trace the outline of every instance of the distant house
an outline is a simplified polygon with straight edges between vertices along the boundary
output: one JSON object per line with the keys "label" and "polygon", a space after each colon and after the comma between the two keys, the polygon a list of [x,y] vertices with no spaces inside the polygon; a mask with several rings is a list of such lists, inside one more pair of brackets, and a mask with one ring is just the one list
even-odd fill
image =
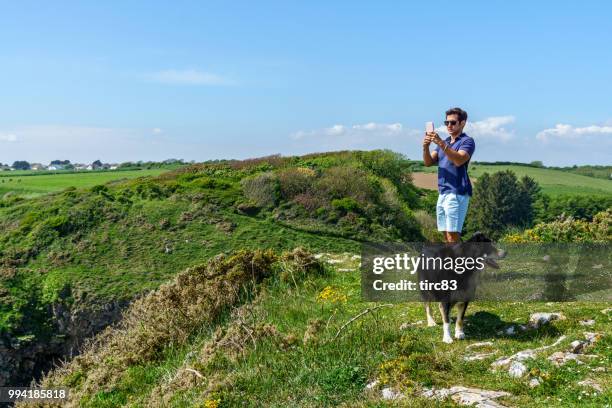
{"label": "distant house", "polygon": [[118,168],[118,165],[114,164],[110,165],[109,169],[112,170],[114,170]]}
{"label": "distant house", "polygon": [[44,170],[48,168],[44,165],[40,163],[33,163],[30,165],[30,169],[33,170],[37,171],[40,170]]}
{"label": "distant house", "polygon": [[52,171],[59,170],[65,170],[65,166],[63,165],[57,164],[53,164],[55,165],[50,165],[47,169]]}
{"label": "distant house", "polygon": [[87,165],[83,164],[75,164],[74,166],[75,170],[87,170]]}

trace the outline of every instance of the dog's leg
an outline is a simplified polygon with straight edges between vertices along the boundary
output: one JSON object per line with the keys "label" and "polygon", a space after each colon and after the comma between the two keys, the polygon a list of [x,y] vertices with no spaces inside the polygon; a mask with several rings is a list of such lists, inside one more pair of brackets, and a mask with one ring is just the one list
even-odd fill
{"label": "dog's leg", "polygon": [[464,331],[463,328],[463,322],[466,310],[469,303],[470,302],[461,302],[459,303],[458,304],[458,310],[456,323],[455,330],[455,338],[458,339],[464,339],[465,337]]}
{"label": "dog's leg", "polygon": [[451,343],[453,342],[450,331],[450,315],[451,303],[447,302],[440,302],[439,305],[440,311],[442,315],[443,321],[443,341],[446,343]]}
{"label": "dog's leg", "polygon": [[430,304],[432,302],[427,301],[426,303],[425,301],[425,307],[427,318],[427,326],[429,327],[436,326],[436,323],[433,317]]}

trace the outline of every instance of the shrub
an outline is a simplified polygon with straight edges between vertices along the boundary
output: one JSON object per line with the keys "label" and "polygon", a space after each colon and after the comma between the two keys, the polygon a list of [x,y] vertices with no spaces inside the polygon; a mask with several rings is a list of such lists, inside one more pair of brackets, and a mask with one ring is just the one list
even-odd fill
{"label": "shrub", "polygon": [[558,242],[608,242],[612,241],[612,210],[608,209],[595,215],[590,223],[583,220],[577,220],[572,217],[561,217],[557,220],[549,223],[543,223],[537,224],[533,229],[528,229],[521,233],[507,234],[502,240],[505,242],[516,243],[539,242],[549,243]]}
{"label": "shrub", "polygon": [[365,202],[371,200],[375,197],[374,191],[368,178],[368,174],[364,171],[355,167],[345,166],[339,166],[326,169],[321,177],[316,184],[316,192],[329,200],[336,199],[340,199],[346,197],[350,197],[360,202]]}
{"label": "shrub", "polygon": [[292,201],[301,206],[308,211],[314,211],[320,207],[324,204],[321,199],[320,199],[308,191],[307,193],[303,193],[296,196]]}
{"label": "shrub", "polygon": [[612,206],[612,197],[606,196],[561,195],[557,196],[541,195],[534,204],[535,220],[537,223],[553,221],[562,215],[584,220],[591,221],[595,214],[604,211]]}
{"label": "shrub", "polygon": [[261,207],[273,206],[277,204],[280,196],[278,179],[274,173],[270,172],[266,172],[250,177],[242,179],[241,183],[245,196]]}
{"label": "shrub", "polygon": [[416,220],[421,227],[421,231],[423,235],[428,242],[445,242],[442,238],[442,234],[437,230],[437,223],[436,219],[427,212],[423,210],[417,210],[414,215]]}
{"label": "shrub", "polygon": [[345,198],[332,200],[331,204],[333,208],[345,214],[349,212],[360,212],[360,207],[358,202],[351,198],[347,197]]}
{"label": "shrub", "polygon": [[306,193],[312,189],[314,181],[316,177],[316,172],[309,168],[300,167],[296,168],[290,168],[280,171],[278,174],[280,189],[280,193],[283,198],[288,200],[293,198],[298,195]]}

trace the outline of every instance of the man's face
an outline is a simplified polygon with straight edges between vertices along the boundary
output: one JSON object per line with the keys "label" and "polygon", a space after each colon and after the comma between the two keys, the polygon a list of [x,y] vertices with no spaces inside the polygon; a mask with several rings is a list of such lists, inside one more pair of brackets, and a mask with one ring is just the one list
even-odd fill
{"label": "man's face", "polygon": [[466,123],[465,121],[459,122],[459,115],[455,114],[447,115],[445,125],[446,123],[447,132],[453,136],[457,136],[461,134]]}

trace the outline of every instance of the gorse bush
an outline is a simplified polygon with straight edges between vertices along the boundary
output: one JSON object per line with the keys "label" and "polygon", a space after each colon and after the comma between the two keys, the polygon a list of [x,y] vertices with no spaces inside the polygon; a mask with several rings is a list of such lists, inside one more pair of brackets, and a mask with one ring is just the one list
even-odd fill
{"label": "gorse bush", "polygon": [[290,200],[299,195],[312,191],[313,187],[313,182],[317,175],[315,171],[309,168],[301,167],[291,168],[282,170],[278,172],[278,178],[280,186],[280,192],[283,199]]}
{"label": "gorse bush", "polygon": [[608,242],[612,241],[612,210],[607,210],[594,215],[592,222],[574,219],[573,217],[561,217],[553,222],[537,224],[534,228],[517,233],[509,234],[503,237],[502,241],[513,243],[526,243],[533,242],[552,243],[561,242],[565,243],[580,242]]}

